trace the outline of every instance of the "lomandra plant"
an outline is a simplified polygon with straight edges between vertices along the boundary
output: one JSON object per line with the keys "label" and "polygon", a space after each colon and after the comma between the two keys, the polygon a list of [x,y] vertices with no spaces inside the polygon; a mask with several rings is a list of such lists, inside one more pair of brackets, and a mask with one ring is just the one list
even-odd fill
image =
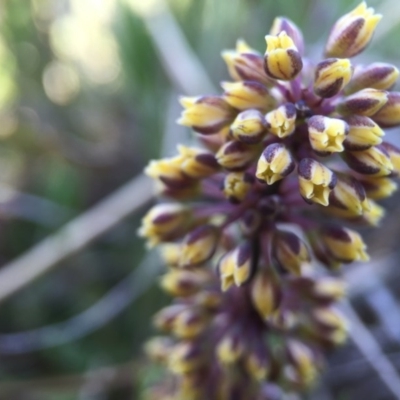
{"label": "lomandra plant", "polygon": [[147,239],[150,246],[159,246],[168,268],[161,280],[162,287],[175,298],[173,303],[160,311],[154,318],[156,326],[168,335],[152,339],[147,346],[148,354],[168,368],[165,380],[153,390],[150,398],[189,400],[255,400],[279,398],[286,392],[300,392],[313,385],[324,362],[324,352],[346,341],[348,323],[334,305],[345,293],[343,282],[336,275],[342,263],[368,260],[365,243],[355,227],[364,225],[377,226],[385,211],[376,201],[392,195],[397,186],[392,179],[400,173],[400,150],[383,140],[384,128],[400,125],[400,93],[389,91],[400,74],[395,66],[383,63],[354,66],[351,59],[366,48],[381,17],[363,3],[336,22],[328,37],[323,60],[316,62],[305,58],[302,34],[296,25],[286,18],[276,18],[266,40],[267,46],[264,56],[239,39],[235,50],[222,52],[233,82],[222,82],[223,94],[181,98],[183,111],[178,123],[193,129],[200,143],[199,147],[178,146],[178,156],[150,162],[145,172],[155,180],[162,200],[149,211],[143,219],[140,234]]}

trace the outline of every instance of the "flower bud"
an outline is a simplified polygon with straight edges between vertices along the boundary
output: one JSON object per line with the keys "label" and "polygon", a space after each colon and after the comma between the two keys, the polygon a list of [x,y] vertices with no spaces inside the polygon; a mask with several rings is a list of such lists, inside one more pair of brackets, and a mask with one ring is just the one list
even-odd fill
{"label": "flower bud", "polygon": [[391,176],[396,176],[396,177],[400,175],[400,149],[393,145],[389,143],[383,141],[382,146],[386,151],[389,156],[391,162],[393,167],[393,170]]}
{"label": "flower bud", "polygon": [[282,296],[280,284],[275,272],[269,267],[260,270],[254,278],[251,290],[251,298],[255,308],[263,319],[268,319],[278,307]]}
{"label": "flower bud", "polygon": [[322,164],[310,158],[305,158],[300,161],[298,168],[300,191],[300,193],[306,202],[313,202],[325,206],[329,205],[329,195],[331,191],[335,187],[337,179],[334,173]]}
{"label": "flower bud", "polygon": [[146,355],[155,361],[159,363],[163,363],[167,362],[169,354],[173,346],[173,342],[171,338],[163,336],[158,336],[160,337],[155,337],[147,341],[145,345],[145,349]]}
{"label": "flower bud", "polygon": [[256,381],[261,382],[266,380],[271,369],[271,361],[263,345],[260,345],[255,348],[247,352],[246,353],[244,363],[246,370],[251,377]]}
{"label": "flower bud", "polygon": [[321,233],[321,238],[329,253],[337,260],[346,263],[357,261],[368,261],[369,257],[366,251],[366,246],[362,239],[362,237],[356,232],[347,228],[339,226],[326,226]]}
{"label": "flower bud", "polygon": [[175,297],[186,297],[191,296],[198,292],[202,288],[203,284],[207,281],[207,275],[202,271],[194,271],[186,270],[172,269],[164,275],[161,279],[161,286],[164,290],[170,294]]}
{"label": "flower bud", "polygon": [[213,255],[218,244],[219,232],[217,228],[211,225],[204,225],[195,229],[188,234],[186,236],[183,241],[181,250],[180,261],[180,266],[187,267],[198,265],[208,261]]}
{"label": "flower bud", "polygon": [[341,102],[337,105],[337,111],[343,115],[350,115],[355,114],[363,116],[371,116],[375,114],[387,103],[388,99],[388,93],[384,91],[380,90],[372,89],[364,89],[347,97]]}
{"label": "flower bud", "polygon": [[170,354],[168,362],[170,370],[174,373],[180,375],[189,373],[201,368],[204,362],[204,353],[200,346],[193,342],[187,341],[183,342],[180,342],[173,347]]}
{"label": "flower bud", "polygon": [[254,146],[248,145],[238,141],[231,141],[224,144],[219,150],[216,155],[216,158],[219,164],[224,168],[228,170],[233,170],[233,171],[246,169],[252,162],[257,151]]}
{"label": "flower bud", "polygon": [[284,30],[288,36],[292,39],[299,53],[302,54],[304,53],[304,43],[303,36],[301,30],[297,27],[295,23],[289,19],[284,17],[276,17],[274,20],[270,31],[270,35],[277,36]]}
{"label": "flower bud", "polygon": [[381,15],[375,14],[373,8],[367,8],[366,2],[363,2],[349,13],[341,17],[336,23],[332,29],[329,36],[325,50],[325,54],[330,57],[337,57],[342,58],[355,56],[362,51],[368,44],[375,30],[376,26],[381,19]]}
{"label": "flower bud", "polygon": [[317,376],[317,363],[314,355],[311,349],[303,343],[295,339],[291,339],[287,341],[286,347],[288,358],[293,368],[287,367],[285,371],[286,378],[299,385],[307,387],[311,385],[315,380]]}
{"label": "flower bud", "polygon": [[178,150],[182,158],[181,169],[182,173],[189,178],[198,179],[204,178],[209,176],[217,172],[220,167],[215,158],[214,154],[208,152],[201,149],[187,147],[182,145],[178,145]]}
{"label": "flower bud", "polygon": [[400,92],[388,92],[388,100],[386,104],[375,114],[374,113],[373,119],[379,124],[384,127],[392,127],[400,125]]}
{"label": "flower bud", "polygon": [[151,160],[148,165],[145,169],[145,174],[152,178],[160,181],[167,187],[171,189],[180,189],[185,187],[190,181],[182,172],[181,168],[182,164],[182,156],[176,156],[176,157],[157,160]]}
{"label": "flower bud", "polygon": [[346,150],[351,150],[355,151],[364,150],[377,145],[382,142],[382,137],[385,133],[373,120],[367,117],[354,115],[345,119],[349,127],[349,132],[345,139],[343,144]]}
{"label": "flower bud", "polygon": [[176,318],[181,312],[185,310],[187,306],[183,304],[174,304],[169,306],[165,307],[156,313],[153,318],[153,322],[156,327],[160,330],[169,332],[172,330],[174,322]]}
{"label": "flower bud", "polygon": [[243,340],[237,332],[228,331],[219,342],[216,349],[217,356],[221,364],[233,364],[237,362],[244,352],[244,347]]}
{"label": "flower bud", "polygon": [[251,48],[242,40],[237,40],[236,50],[228,50],[222,52],[222,56],[227,65],[230,76],[237,81],[243,80],[248,81],[256,81],[268,86],[273,82],[266,74],[264,70],[264,60],[261,54]]}
{"label": "flower bud", "polygon": [[198,309],[194,308],[188,308],[184,310],[177,315],[173,322],[172,331],[174,335],[182,339],[192,339],[196,337],[204,331],[207,326],[208,318],[206,314]]}
{"label": "flower bud", "polygon": [[225,254],[221,259],[218,266],[218,271],[221,282],[221,289],[224,291],[228,290],[233,284],[239,287],[248,282],[252,276],[256,266],[254,256],[254,250],[252,246],[249,242],[244,242],[233,250]]}
{"label": "flower bud", "polygon": [[268,76],[274,79],[283,80],[293,80],[300,72],[302,70],[303,64],[300,54],[292,38],[288,36],[285,31],[281,31],[277,36],[268,35],[265,37],[267,45],[266,52],[264,58],[264,67]]}
{"label": "flower bud", "polygon": [[326,339],[331,343],[336,345],[343,344],[347,338],[348,332],[348,323],[346,318],[337,309],[330,307],[320,307],[312,311],[312,316],[310,329],[315,333],[319,334],[325,342]]}
{"label": "flower bud", "polygon": [[391,161],[390,157],[386,149],[382,145],[378,145],[370,148],[366,150],[351,152],[346,152],[344,155],[344,159],[348,166],[353,169],[353,170],[362,174],[374,176],[389,176],[393,171],[393,165]]}
{"label": "flower bud", "polygon": [[258,179],[270,185],[290,174],[295,169],[295,163],[292,156],[283,144],[279,143],[275,143],[266,147],[258,161],[257,165],[256,176]]}
{"label": "flower bud", "polygon": [[314,92],[319,96],[325,98],[329,98],[334,96],[340,92],[350,81],[353,71],[350,61],[349,59],[330,58],[318,63],[315,70],[314,85]]}
{"label": "flower bud", "polygon": [[326,276],[318,278],[315,282],[310,292],[312,297],[319,301],[325,302],[328,301],[328,302],[337,301],[343,298],[346,294],[346,287],[344,281],[340,279]]}
{"label": "flower bud", "polygon": [[231,172],[226,175],[223,184],[223,191],[226,198],[230,201],[234,203],[240,203],[246,197],[253,185],[253,177],[247,173],[241,172]]}
{"label": "flower bud", "polygon": [[264,116],[259,110],[250,109],[240,113],[236,118],[230,127],[230,131],[233,138],[247,144],[256,144],[260,142],[264,137],[266,133],[266,122]]}
{"label": "flower bud", "polygon": [[345,138],[349,131],[349,128],[346,122],[340,119],[326,117],[319,115],[315,115],[308,120],[308,125],[309,139],[312,147],[315,151],[323,153],[340,152],[344,150],[343,145]]}
{"label": "flower bud", "polygon": [[210,312],[214,312],[218,309],[221,304],[223,299],[223,295],[219,289],[208,289],[200,291],[195,297],[194,300],[195,304],[204,309]]}
{"label": "flower bud", "polygon": [[296,125],[296,107],[291,103],[285,103],[276,109],[266,114],[265,118],[268,125],[268,130],[277,137],[282,138],[288,136],[294,132]]}
{"label": "flower bud", "polygon": [[181,97],[180,102],[184,109],[180,119],[176,122],[179,124],[190,127],[197,132],[204,134],[214,134],[219,132],[228,126],[234,118],[235,112],[223,98],[216,96],[201,96],[199,97]]}
{"label": "flower bud", "polygon": [[151,246],[158,244],[161,241],[167,241],[178,237],[183,234],[188,227],[189,226],[191,213],[186,207],[180,204],[166,203],[156,205],[149,210],[142,220],[142,224],[138,232],[139,236],[147,238]]}
{"label": "flower bud", "polygon": [[254,81],[241,81],[239,82],[222,82],[221,85],[225,92],[223,96],[224,100],[231,106],[239,110],[246,110],[251,108],[264,110],[266,111],[272,109],[275,105],[276,101],[270,94],[268,89],[261,83]]}
{"label": "flower bud", "polygon": [[369,209],[369,203],[362,185],[357,179],[344,175],[340,175],[337,180],[337,184],[331,192],[329,198],[329,205],[350,212],[350,215],[362,215],[364,211]]}
{"label": "flower bud", "polygon": [[374,200],[378,200],[386,198],[390,196],[398,189],[398,185],[393,181],[389,178],[383,177],[363,177],[361,182],[365,190],[367,197]]}
{"label": "flower bud", "polygon": [[302,271],[302,267],[310,262],[311,258],[307,247],[303,241],[298,236],[291,232],[287,231],[279,231],[275,234],[273,249],[275,257],[280,266],[289,272],[295,275],[300,275]]}
{"label": "flower bud", "polygon": [[399,70],[394,66],[384,63],[377,62],[365,67],[361,67],[356,69],[350,83],[346,86],[345,93],[353,93],[366,88],[371,88],[379,90],[386,90],[391,88],[395,83],[399,74]]}
{"label": "flower bud", "polygon": [[362,221],[366,223],[371,226],[378,226],[385,215],[385,208],[382,207],[372,200],[369,200],[369,208],[363,213],[362,217]]}
{"label": "flower bud", "polygon": [[166,243],[159,246],[159,248],[161,257],[165,264],[170,267],[177,267],[179,263],[180,249],[180,244],[176,243]]}

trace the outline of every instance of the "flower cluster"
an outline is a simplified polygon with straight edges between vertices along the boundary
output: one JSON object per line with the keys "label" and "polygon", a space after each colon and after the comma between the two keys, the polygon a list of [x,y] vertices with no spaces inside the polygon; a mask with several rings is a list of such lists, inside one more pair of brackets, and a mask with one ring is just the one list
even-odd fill
{"label": "flower cluster", "polygon": [[[180,98],[184,110],[178,122],[194,130],[202,147],[178,146],[178,156],[150,162],[145,172],[156,180],[159,192],[166,200],[154,206],[143,219],[140,234],[148,239],[149,246],[160,245],[169,270],[162,278],[162,287],[175,298],[174,303],[160,311],[155,317],[156,326],[170,335],[153,339],[147,346],[149,354],[166,365],[173,375],[157,389],[156,398],[189,400],[216,399],[272,399],[281,390],[302,390],[312,384],[322,365],[324,350],[345,341],[347,328],[345,320],[335,307],[335,302],[345,294],[341,279],[327,276],[327,271],[338,269],[342,263],[369,260],[361,235],[353,228],[358,225],[378,225],[385,211],[376,201],[391,195],[397,186],[393,180],[400,172],[400,150],[383,140],[384,128],[400,125],[400,93],[390,91],[400,73],[393,65],[380,63],[354,67],[350,59],[367,46],[381,17],[363,3],[338,20],[330,32],[325,49],[325,59],[317,63],[305,58],[302,34],[296,25],[286,18],[276,18],[266,39],[267,47],[264,56],[240,40],[235,49],[222,54],[233,82],[222,82],[223,95]],[[315,265],[327,266],[325,273]]]}

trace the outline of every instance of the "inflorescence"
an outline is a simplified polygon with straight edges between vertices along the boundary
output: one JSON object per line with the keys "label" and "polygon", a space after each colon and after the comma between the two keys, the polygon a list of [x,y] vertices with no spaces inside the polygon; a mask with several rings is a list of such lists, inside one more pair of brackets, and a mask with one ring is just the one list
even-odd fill
{"label": "inflorescence", "polygon": [[196,131],[201,147],[178,146],[178,156],[150,162],[145,172],[157,182],[160,193],[166,200],[154,206],[143,219],[140,233],[152,247],[159,244],[169,269],[161,280],[162,287],[175,298],[173,304],[161,310],[155,317],[156,326],[170,335],[152,339],[147,346],[148,354],[167,366],[172,375],[154,391],[154,398],[187,400],[218,399],[257,400],[279,398],[279,391],[299,391],[311,386],[323,364],[324,351],[346,341],[347,322],[335,306],[335,302],[345,294],[343,281],[327,271],[337,271],[342,263],[369,260],[361,234],[353,229],[357,225],[377,226],[385,211],[376,201],[390,196],[398,187],[393,180],[400,172],[400,150],[383,140],[384,128],[400,125],[400,92],[390,92],[399,74],[397,67],[382,62],[355,67],[350,60],[367,46],[381,17],[363,3],[338,20],[330,32],[325,49],[325,59],[317,63],[304,58],[302,34],[296,25],[286,18],[276,18],[266,39],[267,47],[264,56],[239,39],[236,49],[222,53],[233,82],[222,82],[223,94],[180,98],[183,110],[179,123]]}

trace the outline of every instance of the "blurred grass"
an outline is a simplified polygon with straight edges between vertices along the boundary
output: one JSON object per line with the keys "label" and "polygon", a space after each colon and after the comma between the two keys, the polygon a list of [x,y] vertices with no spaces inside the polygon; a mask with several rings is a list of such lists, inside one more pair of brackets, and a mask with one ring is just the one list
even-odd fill
{"label": "blurred grass", "polygon": [[[147,160],[160,154],[169,96],[173,88],[160,62],[141,15],[132,10],[144,0],[91,0],[14,0],[1,2],[0,56],[0,185],[6,185],[24,193],[33,194],[65,208],[71,217],[76,216],[141,171]],[[0,316],[1,333],[16,332],[64,320],[89,307],[132,270],[138,264],[144,253],[143,243],[136,236],[140,215],[131,218],[82,253],[63,263],[62,267],[39,280],[2,305]],[[276,15],[286,15],[303,28],[306,40],[313,46],[320,47],[335,19],[356,5],[359,1],[283,0],[239,0],[225,1],[203,0],[169,0],[169,5],[181,30],[216,85],[228,78],[220,54],[221,50],[234,47],[237,37],[243,37],[252,46],[263,52],[265,46],[264,37]],[[54,348],[17,356],[0,355],[0,381],[44,377],[83,372],[93,368],[121,363],[140,357],[142,344],[151,332],[151,315],[167,301],[157,287],[153,287],[110,324],[87,337],[75,342]],[[1,235],[0,258],[3,264],[20,254],[65,222],[55,218],[54,225],[20,216],[2,214],[0,224]],[[108,63],[119,71],[108,81],[107,71],[100,75],[98,63],[109,54],[102,47],[102,41],[93,42],[89,35],[87,53],[96,50],[94,58],[74,50],[85,33],[85,26],[94,39],[97,28],[101,38],[110,36],[117,50]],[[392,30],[369,50],[366,57],[398,61],[398,38],[400,34],[400,24],[396,23]],[[15,399],[36,398],[58,400],[102,398],[125,398],[110,394],[105,397],[51,392],[32,397],[22,391]],[[54,37],[55,27],[60,28],[60,21],[74,22],[79,29],[72,38],[66,36],[70,31],[66,30],[60,37]],[[91,25],[90,7],[96,7],[96,16],[104,5],[111,13],[100,17],[96,26]],[[46,73],[55,61],[73,72],[71,76],[62,74],[63,69],[58,69],[55,78]],[[394,1],[369,1],[378,11]],[[62,52],[53,44],[56,39],[64,44],[68,51]],[[14,204],[15,199],[0,199],[4,204]],[[46,88],[44,76],[53,84]],[[106,82],[99,82],[98,76],[106,78]]]}

